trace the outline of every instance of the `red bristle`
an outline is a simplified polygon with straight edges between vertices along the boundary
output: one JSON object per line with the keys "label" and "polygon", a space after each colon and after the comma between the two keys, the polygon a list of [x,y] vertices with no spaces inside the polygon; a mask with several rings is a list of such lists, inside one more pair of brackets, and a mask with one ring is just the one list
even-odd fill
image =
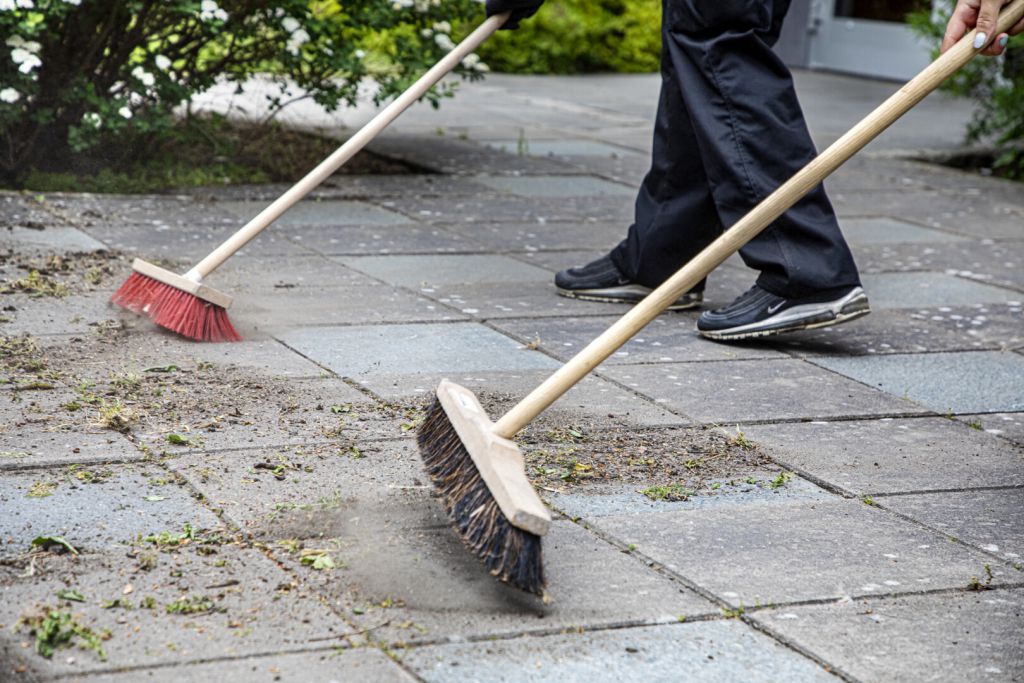
{"label": "red bristle", "polygon": [[161,283],[155,279],[134,271],[111,298],[111,302],[133,312],[142,313],[152,300],[154,291]]}
{"label": "red bristle", "polygon": [[155,324],[192,339],[211,342],[242,341],[241,337],[233,327],[224,308],[203,300],[196,296],[148,276],[134,272],[111,299],[112,302],[134,312],[148,315]]}
{"label": "red bristle", "polygon": [[241,341],[241,337],[230,323],[226,309],[203,300],[189,293],[167,286],[168,292],[161,292],[156,301],[149,311],[150,316],[156,324],[184,336],[195,340],[212,342]]}

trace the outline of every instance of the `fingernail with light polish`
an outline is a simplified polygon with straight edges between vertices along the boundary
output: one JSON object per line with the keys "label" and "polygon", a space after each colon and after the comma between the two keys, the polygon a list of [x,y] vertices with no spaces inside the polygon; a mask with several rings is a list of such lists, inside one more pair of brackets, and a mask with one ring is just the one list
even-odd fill
{"label": "fingernail with light polish", "polygon": [[998,40],[1000,46],[1005,48],[1008,44],[1009,40],[1009,36],[1005,35]]}
{"label": "fingernail with light polish", "polygon": [[982,32],[976,34],[973,45],[974,49],[978,49],[982,48],[985,44],[987,40],[987,34]]}

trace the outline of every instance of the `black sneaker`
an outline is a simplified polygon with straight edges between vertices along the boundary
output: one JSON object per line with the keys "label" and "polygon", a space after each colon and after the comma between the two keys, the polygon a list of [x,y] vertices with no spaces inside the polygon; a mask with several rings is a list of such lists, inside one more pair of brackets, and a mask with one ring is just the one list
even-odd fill
{"label": "black sneaker", "polygon": [[859,285],[838,296],[833,294],[825,296],[788,299],[769,293],[756,285],[727,306],[711,311],[705,311],[698,320],[697,329],[702,336],[718,340],[735,340],[765,336],[828,326],[848,321],[869,314],[870,308],[866,294]]}
{"label": "black sneaker", "polygon": [[[555,279],[558,294],[566,297],[584,300],[615,303],[637,303],[653,290],[647,287],[630,282],[617,268],[609,256],[605,256],[584,266],[576,267],[558,272]],[[683,310],[697,307],[702,303],[703,295],[699,292],[687,292],[680,296],[667,310]]]}

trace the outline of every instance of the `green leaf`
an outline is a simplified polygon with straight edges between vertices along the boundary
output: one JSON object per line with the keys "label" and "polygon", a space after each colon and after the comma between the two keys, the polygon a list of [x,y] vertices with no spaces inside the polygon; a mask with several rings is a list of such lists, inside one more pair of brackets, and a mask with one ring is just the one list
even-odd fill
{"label": "green leaf", "polygon": [[86,600],[85,596],[75,589],[63,589],[56,592],[56,596],[61,599],[77,602],[85,602]]}
{"label": "green leaf", "polygon": [[157,502],[161,501],[166,500],[166,496],[155,495],[145,496],[144,500],[151,502]]}
{"label": "green leaf", "polygon": [[34,539],[31,544],[33,548],[39,548],[46,550],[53,546],[62,548],[74,555],[79,555],[78,551],[68,542],[63,537],[57,536],[41,536]]}
{"label": "green leaf", "polygon": [[172,364],[162,366],[156,366],[144,369],[143,372],[150,373],[169,373],[178,371],[180,368],[179,366]]}
{"label": "green leaf", "polygon": [[167,435],[166,436],[166,440],[170,443],[176,445],[190,445],[190,440],[176,433],[172,433]]}

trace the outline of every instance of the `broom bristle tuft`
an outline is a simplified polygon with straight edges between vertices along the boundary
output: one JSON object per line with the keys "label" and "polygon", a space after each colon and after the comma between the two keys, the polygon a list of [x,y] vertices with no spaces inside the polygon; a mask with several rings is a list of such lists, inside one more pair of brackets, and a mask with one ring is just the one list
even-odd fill
{"label": "broom bristle tuft", "polygon": [[528,592],[545,596],[540,536],[516,527],[505,517],[447,416],[436,395],[419,430],[417,439],[425,467],[435,486],[442,494],[447,513],[462,541],[482,561],[489,572],[501,581]]}
{"label": "broom bristle tuft", "polygon": [[186,337],[200,341],[215,342],[234,342],[243,340],[230,322],[226,309],[173,286],[134,271],[112,298],[112,302],[134,312],[147,315],[158,325]]}
{"label": "broom bristle tuft", "polygon": [[160,284],[158,280],[134,271],[111,298],[111,302],[135,313],[143,313],[146,306],[152,299],[153,289]]}

